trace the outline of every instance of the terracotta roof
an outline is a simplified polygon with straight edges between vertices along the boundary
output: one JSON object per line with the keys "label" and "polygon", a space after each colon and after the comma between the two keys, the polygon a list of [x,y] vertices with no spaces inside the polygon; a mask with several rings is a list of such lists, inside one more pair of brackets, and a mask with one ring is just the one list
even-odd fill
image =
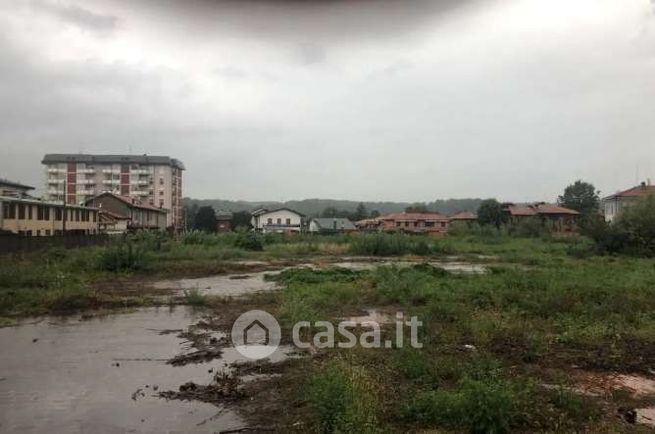
{"label": "terracotta roof", "polygon": [[651,185],[640,185],[631,188],[627,190],[616,193],[603,199],[612,199],[618,197],[639,197],[648,194],[655,194],[655,186]]}
{"label": "terracotta roof", "polygon": [[505,209],[509,212],[510,215],[515,216],[533,216],[537,215],[537,213],[534,208],[533,208],[529,206],[510,206]]}
{"label": "terracotta roof", "polygon": [[378,218],[381,220],[406,221],[413,221],[424,220],[437,221],[448,220],[448,217],[438,213],[404,213],[395,213],[384,215]]}
{"label": "terracotta roof", "polygon": [[531,205],[523,206],[511,205],[506,207],[505,210],[512,216],[528,216],[557,214],[579,215],[579,212],[553,204],[541,203]]}
{"label": "terracotta roof", "polygon": [[538,214],[563,214],[578,215],[580,212],[570,209],[556,205],[552,204],[539,204],[534,206]]}
{"label": "terracotta roof", "polygon": [[86,203],[92,202],[96,199],[103,196],[111,196],[117,199],[134,208],[137,208],[166,213],[168,212],[168,210],[156,207],[143,203],[137,199],[132,197],[124,196],[109,192],[104,192],[86,201]]}
{"label": "terracotta roof", "polygon": [[477,220],[477,215],[472,212],[468,211],[464,211],[457,213],[450,216],[450,220]]}

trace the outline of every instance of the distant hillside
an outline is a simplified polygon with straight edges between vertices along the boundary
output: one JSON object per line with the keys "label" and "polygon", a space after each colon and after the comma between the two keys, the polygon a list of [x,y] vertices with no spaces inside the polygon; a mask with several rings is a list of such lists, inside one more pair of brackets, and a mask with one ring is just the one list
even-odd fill
{"label": "distant hillside", "polygon": [[[251,211],[257,208],[269,208],[288,207],[309,216],[319,216],[325,209],[330,207],[354,213],[360,202],[356,201],[324,199],[314,199],[296,200],[284,202],[263,202],[235,201],[216,199],[200,199],[184,198],[185,205],[212,206],[215,210],[232,211]],[[483,199],[446,199],[418,205],[425,205],[429,211],[434,211],[446,214],[451,214],[462,211],[469,211],[476,212]],[[418,204],[407,202],[363,202],[368,212],[377,211],[381,214],[404,211],[406,207]]]}

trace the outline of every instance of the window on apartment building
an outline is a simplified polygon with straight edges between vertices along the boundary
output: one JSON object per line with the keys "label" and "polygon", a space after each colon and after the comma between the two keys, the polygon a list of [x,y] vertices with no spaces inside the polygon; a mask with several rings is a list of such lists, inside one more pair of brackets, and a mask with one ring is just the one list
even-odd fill
{"label": "window on apartment building", "polygon": [[281,218],[277,218],[277,224],[280,225],[282,224],[282,220]]}
{"label": "window on apartment building", "polygon": [[446,222],[441,222],[441,227],[444,228],[446,227]]}
{"label": "window on apartment building", "polygon": [[28,205],[27,208],[27,218],[28,220],[32,220],[33,216],[32,206],[30,205]]}
{"label": "window on apartment building", "polygon": [[160,199],[159,202],[159,207],[162,208],[164,207],[164,199]]}
{"label": "window on apartment building", "polygon": [[37,220],[43,220],[43,206],[39,205],[37,207]]}
{"label": "window on apartment building", "polygon": [[41,231],[39,230],[37,230],[36,233],[37,236],[40,236],[41,235]]}
{"label": "window on apartment building", "polygon": [[267,224],[272,225],[273,221],[272,218],[268,218],[267,220]]}
{"label": "window on apartment building", "polygon": [[434,222],[428,221],[425,222],[425,227],[434,227]]}
{"label": "window on apartment building", "polygon": [[399,227],[401,226],[401,222],[396,222],[396,226]]}
{"label": "window on apartment building", "polygon": [[46,236],[50,236],[51,234],[51,230],[45,230],[45,234]]}
{"label": "window on apartment building", "polygon": [[97,213],[95,212],[92,213],[93,218],[93,222],[96,222],[97,220]]}
{"label": "window on apartment building", "polygon": [[48,207],[44,207],[44,220],[50,220],[50,208]]}
{"label": "window on apartment building", "polygon": [[61,221],[63,216],[63,214],[62,209],[58,208],[56,208],[55,211],[55,220],[57,221]]}
{"label": "window on apartment building", "polygon": [[286,219],[286,224],[289,225],[291,224],[291,219],[289,218]]}
{"label": "window on apartment building", "polygon": [[21,203],[22,204],[18,204],[18,219],[23,220],[24,220],[26,215],[25,211],[25,205]]}
{"label": "window on apartment building", "polygon": [[159,183],[160,185],[164,185],[164,178],[162,177],[159,178]]}

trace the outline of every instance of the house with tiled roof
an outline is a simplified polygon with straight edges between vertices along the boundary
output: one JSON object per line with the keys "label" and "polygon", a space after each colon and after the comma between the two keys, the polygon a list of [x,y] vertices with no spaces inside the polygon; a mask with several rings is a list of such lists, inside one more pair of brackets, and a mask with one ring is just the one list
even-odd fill
{"label": "house with tiled roof", "polygon": [[356,226],[361,230],[392,232],[415,233],[444,234],[448,231],[449,222],[449,218],[443,214],[430,212],[431,213],[411,213],[404,212],[400,213],[394,213],[383,215],[374,219],[368,219],[357,222]]}
{"label": "house with tiled roof", "polygon": [[655,187],[649,183],[643,182],[639,185],[626,190],[615,193],[602,199],[601,206],[606,222],[613,222],[616,218],[625,208],[630,206],[642,197],[651,194],[655,194]]}
{"label": "house with tiled roof", "polygon": [[284,207],[271,210],[262,208],[255,210],[251,213],[251,224],[254,231],[265,233],[286,233],[290,234],[304,232],[306,224],[306,217],[302,214],[294,210]]}
{"label": "house with tiled roof", "polygon": [[347,218],[314,218],[310,220],[309,227],[309,233],[316,233],[328,234],[332,233],[344,233],[353,232],[357,230],[356,226]]}
{"label": "house with tiled roof", "polygon": [[503,204],[503,210],[506,214],[507,218],[510,223],[516,224],[526,219],[539,219],[543,224],[548,224],[551,229],[556,232],[563,233],[575,232],[577,229],[577,221],[580,215],[578,211],[553,204],[538,202],[538,203],[523,205],[516,205],[512,203],[507,203]]}
{"label": "house with tiled roof", "polygon": [[167,219],[168,209],[158,208],[131,197],[109,192],[104,192],[86,201],[85,204],[91,207],[98,208],[110,227],[110,220],[123,221],[127,220],[127,230],[165,230],[167,226]]}

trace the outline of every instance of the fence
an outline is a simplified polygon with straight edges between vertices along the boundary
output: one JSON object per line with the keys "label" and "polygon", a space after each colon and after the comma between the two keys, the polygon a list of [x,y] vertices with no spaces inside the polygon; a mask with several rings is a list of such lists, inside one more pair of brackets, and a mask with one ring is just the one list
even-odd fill
{"label": "fence", "polygon": [[69,249],[89,246],[106,245],[112,238],[105,234],[92,235],[78,234],[68,234],[64,236],[51,236],[33,237],[14,235],[0,235],[0,254],[31,252],[55,247],[59,247]]}

